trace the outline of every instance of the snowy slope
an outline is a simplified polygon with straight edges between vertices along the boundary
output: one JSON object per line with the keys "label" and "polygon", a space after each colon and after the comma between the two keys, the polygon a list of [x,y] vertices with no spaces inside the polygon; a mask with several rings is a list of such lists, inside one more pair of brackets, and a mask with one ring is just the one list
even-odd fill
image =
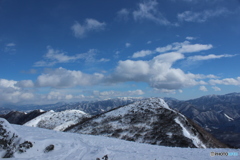
{"label": "snowy slope", "polygon": [[82,122],[67,129],[66,131],[76,133],[98,135],[113,137],[130,141],[160,145],[167,146],[178,147],[205,148],[214,147],[212,148],[227,147],[215,139],[208,133],[199,127],[194,126],[193,122],[188,121],[186,117],[172,109],[167,105],[163,99],[157,98],[150,98],[145,100],[140,101],[121,107],[115,109],[111,111],[89,119],[89,120]]}
{"label": "snowy slope", "polygon": [[27,141],[17,133],[17,132],[5,119],[1,118],[0,119],[0,158],[9,158],[13,156],[15,152],[17,152],[21,153],[26,152],[26,150],[32,147],[32,143],[29,141]]}
{"label": "snowy slope", "polygon": [[[209,160],[238,160],[240,157],[240,150],[232,149],[201,149],[169,147],[160,146],[130,142],[112,138],[97,136],[85,135],[59,132],[45,129],[28,127],[24,126],[13,125],[13,127],[20,134],[34,143],[33,147],[26,152],[21,154],[17,153],[15,154],[13,159],[38,160],[96,160],[97,157],[101,159],[104,155],[108,155],[109,159],[107,160],[189,160]],[[215,152],[219,153],[226,152],[233,152],[239,155],[237,156],[220,156],[210,157],[210,152]],[[54,150],[44,154],[44,149],[51,144],[54,145]]]}
{"label": "snowy slope", "polygon": [[45,113],[39,116],[24,124],[25,126],[38,127],[42,128],[51,129],[58,131],[62,131],[68,127],[75,124],[79,122],[84,118],[90,116],[85,113],[79,110],[67,110],[65,111],[58,112],[50,111]]}

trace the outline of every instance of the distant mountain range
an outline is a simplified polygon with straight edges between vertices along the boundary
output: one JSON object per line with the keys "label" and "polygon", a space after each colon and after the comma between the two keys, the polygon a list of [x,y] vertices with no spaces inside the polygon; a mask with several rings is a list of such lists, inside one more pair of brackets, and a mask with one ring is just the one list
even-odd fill
{"label": "distant mountain range", "polygon": [[[178,111],[202,127],[209,132],[215,137],[219,140],[231,146],[240,148],[240,93],[232,93],[224,95],[213,95],[205,96],[195,99],[185,101],[181,101],[173,98],[164,98],[168,105],[175,110]],[[22,110],[28,111],[32,108],[33,109],[42,109],[47,110],[62,111],[71,109],[75,109],[83,111],[88,114],[93,116],[98,115],[113,109],[117,107],[127,105],[143,99],[145,98],[123,98],[118,98],[99,101],[95,101],[72,103],[59,103],[52,105],[32,106],[34,105],[22,106],[21,107]],[[6,114],[1,116],[5,118],[12,123],[19,124],[24,124],[19,122],[17,123],[18,119],[25,119],[24,116],[26,116],[31,112],[19,114],[16,110],[7,116]],[[34,116],[29,116],[29,120],[35,118]]]}
{"label": "distant mountain range", "polygon": [[177,110],[204,128],[218,139],[227,144],[240,148],[240,93],[231,93],[224,95],[214,95],[204,96],[199,98],[186,101],[170,100],[166,100],[169,105],[173,108]]}

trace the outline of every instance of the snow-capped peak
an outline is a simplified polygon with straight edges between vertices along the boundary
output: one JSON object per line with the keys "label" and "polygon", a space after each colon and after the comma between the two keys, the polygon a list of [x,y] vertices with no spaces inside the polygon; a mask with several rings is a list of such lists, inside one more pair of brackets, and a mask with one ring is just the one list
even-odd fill
{"label": "snow-capped peak", "polygon": [[81,118],[88,117],[88,116],[85,112],[78,110],[67,110],[59,112],[55,112],[51,110],[35,118],[24,124],[26,126],[37,127],[51,129],[59,131],[62,131],[68,127],[77,123],[83,119]]}
{"label": "snow-capped peak", "polygon": [[[197,148],[215,147],[223,144],[219,144],[214,140],[206,143],[208,134],[204,133],[193,126],[193,122],[189,122],[186,117],[179,113],[173,110],[167,105],[163,99],[159,98],[149,98],[149,99],[138,101],[128,105],[116,108],[112,110],[97,116],[95,116],[85,121],[71,127],[64,131],[85,134],[90,134],[99,135],[118,138],[143,143],[147,143],[160,145],[184,147],[199,147]],[[206,134],[206,136],[202,135]]]}

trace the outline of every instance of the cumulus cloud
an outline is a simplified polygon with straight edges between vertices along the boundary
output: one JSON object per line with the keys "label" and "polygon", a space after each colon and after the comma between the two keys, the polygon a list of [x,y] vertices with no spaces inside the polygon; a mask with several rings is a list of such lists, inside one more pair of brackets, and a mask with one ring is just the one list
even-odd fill
{"label": "cumulus cloud", "polygon": [[133,58],[135,58],[144,57],[148,55],[153,54],[153,51],[149,50],[140,50],[142,51],[135,52],[132,57]]}
{"label": "cumulus cloud", "polygon": [[135,21],[142,21],[147,20],[152,21],[158,24],[165,25],[169,25],[171,24],[159,11],[157,7],[158,6],[158,2],[155,0],[149,0],[138,4],[138,9],[134,11],[133,12],[133,16]]}
{"label": "cumulus cloud", "polygon": [[45,87],[62,88],[71,87],[80,85],[81,86],[87,86],[97,84],[104,78],[104,75],[99,73],[89,74],[82,73],[81,71],[69,70],[65,69],[60,67],[61,68],[58,68],[53,70],[49,70],[48,72],[41,75],[37,77],[36,85],[39,87]]}
{"label": "cumulus cloud", "polygon": [[[0,104],[5,103],[16,103],[24,101],[33,99],[35,95],[28,90],[23,90],[25,89],[20,87],[27,87],[25,86],[18,85],[18,81],[4,79],[0,79],[0,93],[1,91],[0,98]],[[22,84],[24,83],[23,81]]]}
{"label": "cumulus cloud", "polygon": [[18,81],[15,85],[21,88],[30,88],[34,87],[34,84],[32,80],[21,80],[23,81]]}
{"label": "cumulus cloud", "polygon": [[221,88],[214,86],[211,88],[215,91],[221,91]]}
{"label": "cumulus cloud", "polygon": [[219,9],[211,10],[207,10],[200,12],[185,11],[185,12],[177,14],[179,15],[177,16],[179,21],[194,22],[202,23],[206,21],[211,18],[217,17],[228,14],[231,12],[229,11],[225,8],[217,8]]}
{"label": "cumulus cloud", "polygon": [[231,55],[227,54],[221,55],[209,54],[211,55],[207,55],[205,56],[199,55],[188,57],[188,60],[193,61],[199,61],[204,60],[217,59],[225,57],[232,57],[237,55]]}
{"label": "cumulus cloud", "polygon": [[196,85],[202,85],[207,83],[201,80],[206,78],[213,77],[212,75],[197,75],[190,73],[184,73],[181,69],[172,67],[173,63],[179,60],[184,58],[183,54],[176,52],[171,52],[156,56],[152,60],[148,61],[143,61],[139,60],[137,61],[129,60],[123,61],[119,61],[118,65],[116,68],[114,73],[110,76],[108,80],[113,83],[119,82],[134,81],[139,81],[148,83],[151,87],[159,89],[163,89],[174,90]]}
{"label": "cumulus cloud", "polygon": [[213,79],[209,80],[209,83],[212,85],[220,84],[221,86],[221,84],[224,85],[240,85],[240,77],[235,78],[237,79],[231,78],[227,78],[219,80],[221,79]]}
{"label": "cumulus cloud", "polygon": [[0,87],[3,88],[12,88],[17,89],[17,87],[15,86],[17,82],[18,81],[4,79],[0,79]]}
{"label": "cumulus cloud", "polygon": [[204,86],[200,86],[199,89],[200,91],[204,91],[205,92],[209,90]]}
{"label": "cumulus cloud", "polygon": [[74,25],[71,28],[73,32],[75,37],[80,38],[81,38],[85,37],[87,33],[94,31],[100,31],[105,29],[106,23],[97,21],[98,20],[92,19],[86,19],[84,24],[80,24],[80,23],[76,21]]}

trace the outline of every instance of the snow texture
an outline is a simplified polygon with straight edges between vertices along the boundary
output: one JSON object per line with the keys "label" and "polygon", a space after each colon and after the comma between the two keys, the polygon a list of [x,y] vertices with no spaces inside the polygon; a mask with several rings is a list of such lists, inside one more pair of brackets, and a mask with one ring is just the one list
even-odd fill
{"label": "snow texture", "polygon": [[189,132],[179,120],[178,118],[179,117],[175,118],[175,122],[179,124],[181,126],[182,130],[184,136],[190,139],[191,139],[195,146],[197,146],[199,148],[207,148],[197,136],[195,136]]}
{"label": "snow texture", "polygon": [[[112,138],[97,136],[76,134],[72,133],[66,133],[48,130],[39,128],[35,128],[23,126],[13,125],[14,129],[20,133],[26,135],[24,136],[34,142],[34,146],[28,150],[24,153],[20,154],[16,154],[14,159],[37,160],[94,160],[97,158],[101,159],[104,155],[108,155],[109,159],[108,160],[171,160],[185,160],[189,159],[200,160],[236,160],[240,158],[239,156],[220,156],[210,157],[210,152],[235,152],[239,154],[240,150],[232,149],[206,149],[188,148],[168,147],[130,142],[122,140]],[[45,148],[50,145],[54,145],[55,146],[53,150],[46,153],[44,153]]]}
{"label": "snow texture", "polygon": [[226,114],[224,112],[225,117],[227,117],[229,121],[233,121],[234,119],[230,117]]}
{"label": "snow texture", "polygon": [[172,109],[168,107],[164,100],[160,98],[150,98],[145,100],[140,101],[124,106],[117,108],[113,110],[92,118],[83,122],[73,126],[65,131],[70,132],[84,134],[98,135],[117,138],[136,142],[167,146],[176,147],[206,148],[215,147],[213,148],[224,147],[213,139],[209,137],[203,136],[204,133],[196,128],[188,121],[186,117]]}
{"label": "snow texture", "polygon": [[32,147],[32,143],[30,141],[26,141],[17,133],[15,129],[13,129],[11,125],[5,119],[1,118],[0,119],[0,158],[12,158],[15,152],[21,153],[26,152],[26,150]]}
{"label": "snow texture", "polygon": [[68,127],[77,123],[83,119],[81,118],[88,117],[90,116],[85,113],[85,112],[78,110],[68,110],[60,112],[55,112],[51,110],[51,111],[45,113],[35,118],[24,124],[25,126],[38,127],[43,128],[50,129],[58,131],[62,131]]}

